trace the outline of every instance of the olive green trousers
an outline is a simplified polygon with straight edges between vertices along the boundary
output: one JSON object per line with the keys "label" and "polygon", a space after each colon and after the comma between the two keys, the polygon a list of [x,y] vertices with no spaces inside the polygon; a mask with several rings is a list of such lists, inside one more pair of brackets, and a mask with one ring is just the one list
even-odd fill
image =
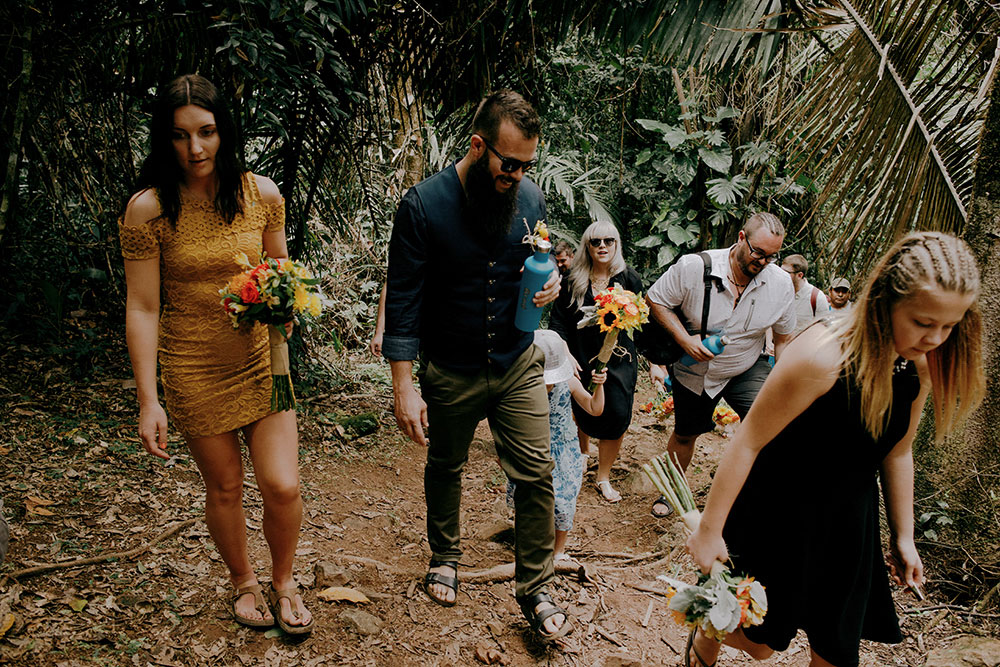
{"label": "olive green trousers", "polygon": [[473,376],[446,370],[432,362],[423,365],[420,375],[421,392],[428,410],[429,442],[424,476],[428,540],[434,560],[457,561],[461,558],[459,517],[462,488],[462,472],[476,427],[483,418],[487,419],[492,432],[501,466],[509,479],[515,482],[515,594],[519,597],[540,592],[553,576],[554,520],[554,500],[549,436],[548,399],[543,379],[544,356],[538,348],[533,345],[518,357],[510,369],[500,375],[488,367]]}

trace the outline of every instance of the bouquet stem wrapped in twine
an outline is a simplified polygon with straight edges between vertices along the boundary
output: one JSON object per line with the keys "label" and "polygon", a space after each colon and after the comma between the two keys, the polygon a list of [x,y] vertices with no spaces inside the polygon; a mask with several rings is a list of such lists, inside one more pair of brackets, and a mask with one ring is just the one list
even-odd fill
{"label": "bouquet stem wrapped in twine", "polygon": [[[602,372],[606,367],[614,351],[620,329],[613,329],[606,333],[604,341],[596,357],[596,363],[593,372],[598,373]],[[592,380],[588,387],[588,392],[593,393],[596,388],[596,384]]]}
{"label": "bouquet stem wrapped in twine", "polygon": [[296,403],[293,387],[290,378],[290,366],[288,346],[284,326],[276,325],[267,325],[269,338],[272,380],[271,410],[276,413],[294,408]]}

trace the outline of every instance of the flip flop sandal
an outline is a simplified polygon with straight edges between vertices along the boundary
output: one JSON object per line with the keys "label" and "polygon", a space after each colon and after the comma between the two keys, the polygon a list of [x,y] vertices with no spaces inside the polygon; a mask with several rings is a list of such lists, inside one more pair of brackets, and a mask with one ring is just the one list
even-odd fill
{"label": "flip flop sandal", "polygon": [[[694,647],[694,639],[698,628],[694,628],[689,635],[685,651],[684,662],[685,667],[716,667],[718,660],[710,664],[706,663]],[[690,658],[692,652],[694,654],[698,665],[692,665]]]}
{"label": "flip flop sandal", "polygon": [[[440,561],[431,559],[428,569],[444,566],[452,568],[456,572],[455,576],[450,576],[438,573],[428,571],[424,578],[423,587],[425,592],[432,602],[445,607],[453,607],[457,602],[457,596],[459,588],[459,582],[457,577],[458,561]],[[439,584],[451,589],[455,594],[455,599],[450,601],[431,594],[430,587],[433,584]]]}
{"label": "flip flop sandal", "polygon": [[[669,516],[674,512],[667,498],[661,495],[654,502],[651,508],[650,513],[657,518],[664,518]],[[657,512],[655,508],[658,505],[663,505],[667,507],[667,512]]]}
{"label": "flip flop sandal", "polygon": [[280,600],[285,599],[289,600],[290,609],[296,620],[300,619],[302,615],[298,612],[294,597],[299,592],[297,586],[279,590],[274,589],[273,584],[269,587],[268,594],[269,600],[271,604],[273,617],[280,628],[286,633],[290,635],[305,635],[311,633],[313,629],[315,618],[311,619],[310,622],[304,625],[291,625],[282,618]]}
{"label": "flip flop sandal", "polygon": [[609,481],[606,480],[602,481],[598,481],[595,485],[598,492],[604,501],[611,503],[615,503],[620,502],[622,498],[620,493],[612,487]]}
{"label": "flip flop sandal", "polygon": [[[258,584],[244,586],[236,589],[231,600],[231,612],[233,617],[236,622],[244,626],[266,628],[272,627],[275,623],[273,616],[269,619],[267,617],[271,612],[264,598],[262,587]],[[255,610],[259,612],[263,618],[259,619],[250,618],[237,613],[236,608],[236,603],[240,598],[248,593],[253,595],[255,605],[254,606]]]}
{"label": "flip flop sandal", "polygon": [[[570,633],[574,627],[569,614],[564,610],[556,605],[550,595],[544,591],[534,594],[518,597],[517,600],[523,614],[533,631],[542,639],[550,641],[564,636]],[[555,632],[549,633],[545,631],[544,620],[561,613],[564,617],[564,622]],[[542,603],[550,603],[551,607],[536,611],[536,607]]]}

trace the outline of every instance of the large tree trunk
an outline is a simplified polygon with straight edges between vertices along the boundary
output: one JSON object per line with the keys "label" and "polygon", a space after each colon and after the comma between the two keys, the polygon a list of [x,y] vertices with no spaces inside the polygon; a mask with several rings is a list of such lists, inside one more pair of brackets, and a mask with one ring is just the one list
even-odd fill
{"label": "large tree trunk", "polygon": [[[12,120],[5,153],[3,179],[0,183],[0,244],[2,244],[9,220],[15,214],[19,185],[18,172],[22,155],[23,131],[26,118],[29,95],[31,91],[31,74],[33,61],[31,52],[32,44],[32,29],[30,25],[25,28],[22,43],[22,69],[16,86],[17,92],[11,115]],[[12,90],[8,86],[8,94]]]}
{"label": "large tree trunk", "polygon": [[[942,444],[934,445],[925,430],[916,452],[923,471],[937,491],[945,491],[936,497],[950,499],[950,512],[957,509],[962,544],[980,565],[994,564],[997,558],[996,544],[1000,537],[997,518],[1000,507],[1000,477],[997,473],[1000,450],[1000,346],[997,342],[1000,337],[1000,84],[995,82],[992,87],[990,103],[978,150],[974,187],[968,222],[963,236],[975,253],[981,270],[981,295],[979,301],[983,322],[984,369],[987,380],[987,394],[983,403],[962,428],[953,433]],[[991,585],[996,583],[987,579],[984,583]]]}

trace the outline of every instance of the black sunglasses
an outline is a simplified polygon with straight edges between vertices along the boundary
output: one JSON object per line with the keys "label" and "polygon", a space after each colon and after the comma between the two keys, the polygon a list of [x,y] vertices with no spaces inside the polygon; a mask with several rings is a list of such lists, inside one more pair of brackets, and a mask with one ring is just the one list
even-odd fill
{"label": "black sunglasses", "polygon": [[757,260],[763,260],[767,263],[776,262],[779,258],[781,253],[776,253],[769,255],[767,255],[761,251],[753,247],[746,235],[744,235],[744,240],[749,248],[751,257]]}
{"label": "black sunglasses", "polygon": [[520,169],[525,173],[529,171],[537,165],[537,159],[533,159],[528,161],[522,161],[517,159],[504,156],[500,153],[487,141],[482,136],[478,135],[488,149],[496,155],[501,161],[500,170],[505,173],[514,173]]}
{"label": "black sunglasses", "polygon": [[608,237],[606,238],[591,238],[589,241],[590,246],[594,248],[599,248],[602,244],[611,247],[616,243],[616,239],[613,237]]}

